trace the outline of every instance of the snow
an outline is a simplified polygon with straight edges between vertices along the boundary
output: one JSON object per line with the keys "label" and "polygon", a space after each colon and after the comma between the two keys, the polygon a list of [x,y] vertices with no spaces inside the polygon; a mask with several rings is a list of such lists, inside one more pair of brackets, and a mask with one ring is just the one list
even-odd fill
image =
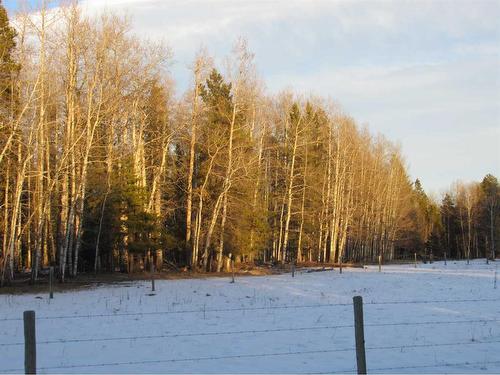
{"label": "snow", "polygon": [[150,281],[134,282],[55,294],[53,301],[45,294],[33,295],[0,295],[0,372],[23,372],[24,354],[22,312],[26,310],[36,310],[37,362],[38,373],[317,373],[356,372],[352,299],[356,295],[363,295],[367,365],[369,373],[500,373],[500,288],[494,289],[496,264],[475,259],[469,266],[464,262],[457,262],[411,265],[387,265],[379,274],[377,265],[362,269],[344,268],[342,275],[337,271],[313,272],[299,271],[293,279],[290,274],[255,277],[239,277],[233,285],[228,278],[156,280],[156,292],[151,292]]}

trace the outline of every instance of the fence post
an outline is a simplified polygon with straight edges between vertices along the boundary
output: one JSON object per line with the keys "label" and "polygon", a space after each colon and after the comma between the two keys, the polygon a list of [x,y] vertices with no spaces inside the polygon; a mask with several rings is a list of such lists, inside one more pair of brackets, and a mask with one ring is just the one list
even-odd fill
{"label": "fence post", "polygon": [[230,283],[234,283],[235,282],[234,273],[234,256],[235,255],[231,256],[231,265],[232,279]]}
{"label": "fence post", "polygon": [[342,274],[342,256],[339,256],[339,273]]}
{"label": "fence post", "polygon": [[447,263],[447,254],[448,253],[444,252],[444,264],[446,267]]}
{"label": "fence post", "polygon": [[382,256],[383,255],[379,254],[378,259],[378,267],[379,265],[378,270],[380,273],[381,271]]}
{"label": "fence post", "polygon": [[497,273],[498,267],[497,264],[495,268],[494,279],[494,289],[497,289]]}
{"label": "fence post", "polygon": [[292,278],[294,277],[295,273],[295,262],[296,261],[292,260],[291,268],[292,274]]}
{"label": "fence post", "polygon": [[414,267],[417,268],[417,254],[415,251],[414,256]]}
{"label": "fence post", "polygon": [[364,332],[363,309],[363,302],[361,296],[354,296],[353,299],[354,312],[355,334],[356,355],[357,365],[357,374],[367,374],[366,365],[365,347]]}
{"label": "fence post", "polygon": [[35,322],[35,311],[24,311],[23,315],[24,327],[25,349],[25,374],[36,374],[36,345]]}
{"label": "fence post", "polygon": [[53,282],[54,268],[55,267],[51,266],[49,272],[49,298],[52,299],[53,299]]}
{"label": "fence post", "polygon": [[155,287],[154,270],[154,264],[152,260],[150,263],[151,282],[152,291],[154,292],[155,291]]}

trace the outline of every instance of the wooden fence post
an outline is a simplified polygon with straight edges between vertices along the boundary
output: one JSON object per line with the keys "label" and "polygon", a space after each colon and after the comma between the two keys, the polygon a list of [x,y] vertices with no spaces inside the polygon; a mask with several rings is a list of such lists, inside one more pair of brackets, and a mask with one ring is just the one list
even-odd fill
{"label": "wooden fence post", "polygon": [[52,299],[53,299],[53,281],[54,271],[54,267],[51,266],[49,272],[49,298]]}
{"label": "wooden fence post", "polygon": [[364,335],[363,302],[361,296],[354,296],[353,299],[354,312],[355,334],[356,355],[357,365],[357,374],[366,374],[367,372],[366,366],[365,345]]}
{"label": "wooden fence post", "polygon": [[378,270],[380,273],[381,271],[382,256],[383,255],[379,254],[378,259],[378,267],[379,265]]}
{"label": "wooden fence post", "polygon": [[291,268],[292,274],[292,278],[294,278],[295,272],[295,262],[296,261],[292,260]]}
{"label": "wooden fence post", "polygon": [[417,254],[415,251],[414,256],[414,267],[417,268]]}
{"label": "wooden fence post", "polygon": [[446,267],[447,263],[447,254],[448,253],[444,252],[444,264]]}
{"label": "wooden fence post", "polygon": [[24,327],[25,349],[25,374],[36,374],[36,345],[35,322],[35,311],[24,311],[23,315]]}
{"label": "wooden fence post", "polygon": [[343,267],[342,260],[342,256],[339,256],[339,273],[342,274],[342,265]]}

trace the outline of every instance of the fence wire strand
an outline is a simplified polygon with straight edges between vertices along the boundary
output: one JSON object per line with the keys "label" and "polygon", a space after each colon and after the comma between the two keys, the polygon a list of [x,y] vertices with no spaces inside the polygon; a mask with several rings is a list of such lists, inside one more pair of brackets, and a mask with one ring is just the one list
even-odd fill
{"label": "fence wire strand", "polygon": [[[67,319],[96,318],[114,317],[127,316],[162,315],[176,314],[199,313],[228,312],[247,311],[270,310],[283,310],[290,309],[313,308],[335,307],[342,306],[352,306],[352,302],[347,303],[336,303],[301,305],[262,306],[258,307],[219,308],[213,309],[199,309],[168,311],[146,312],[115,313],[101,314],[71,315],[49,316],[37,317],[37,320]],[[490,299],[478,299],[444,300],[420,300],[398,301],[392,301],[364,302],[363,306],[372,305],[388,305],[411,304],[455,303],[486,302],[500,302],[498,298]],[[2,318],[0,321],[22,321],[22,318]]]}
{"label": "fence wire strand", "polygon": [[[282,356],[286,356],[310,354],[321,354],[341,352],[350,352],[356,350],[353,348],[338,348],[340,349],[301,351],[295,351],[272,353],[245,354],[218,356],[195,357],[174,359],[147,360],[143,361],[110,362],[106,363],[90,364],[78,364],[46,367],[38,367],[39,370],[71,369],[78,368],[109,367],[131,365],[148,364],[171,363],[179,362],[206,361],[230,359],[243,359]],[[492,341],[474,341],[462,342],[442,343],[426,344],[402,345],[379,347],[368,347],[367,350],[382,350],[405,349],[428,347],[467,345],[479,344],[500,343],[500,340]],[[404,367],[379,368],[371,369],[369,371],[377,371],[402,369],[419,368],[419,366],[408,366]],[[7,373],[21,371],[24,369],[19,368],[2,370],[0,372]],[[428,366],[420,366],[423,367],[439,367],[439,365],[430,365]],[[448,364],[444,366],[451,366],[454,364]],[[477,362],[482,364],[483,362]]]}
{"label": "fence wire strand", "polygon": [[[254,358],[267,357],[284,356],[308,354],[321,354],[339,352],[354,351],[353,347],[344,349],[319,350],[305,351],[294,351],[275,353],[244,354],[234,355],[197,357],[174,359],[154,360],[138,361],[114,362],[95,364],[68,365],[48,367],[39,367],[38,370],[49,370],[62,369],[81,368],[115,366],[130,365],[149,364],[183,362],[198,361],[206,361],[228,359],[239,359]],[[19,369],[14,369],[0,370],[6,373],[20,371],[25,369],[17,368]]]}
{"label": "fence wire strand", "polygon": [[[36,344],[62,344],[69,343],[92,342],[135,340],[150,339],[169,338],[207,336],[240,335],[238,334],[252,334],[301,331],[339,329],[348,328],[352,328],[355,326],[350,324],[347,325],[336,325],[318,326],[304,327],[282,328],[255,330],[244,330],[220,332],[204,332],[178,333],[155,335],[133,336],[114,337],[102,338],[63,339],[40,341]],[[478,320],[435,321],[413,322],[379,323],[365,324],[365,327],[405,326],[418,325],[437,325],[460,324],[483,323],[500,322],[500,319],[482,319]],[[13,346],[20,346],[25,344],[22,342],[16,342],[14,343],[0,343],[0,347]]]}
{"label": "fence wire strand", "polygon": [[376,368],[370,369],[369,368],[370,372],[375,371],[384,371],[397,370],[420,369],[424,368],[443,367],[448,367],[471,366],[480,366],[490,364],[500,364],[500,361],[479,361],[477,362],[470,362],[450,363],[434,364],[424,365],[402,366],[394,367]]}
{"label": "fence wire strand", "polygon": [[[406,370],[416,369],[431,368],[452,367],[475,366],[482,366],[490,364],[500,364],[500,361],[479,361],[477,362],[470,362],[448,363],[444,363],[421,365],[413,365],[392,367],[376,368],[368,368],[369,372],[372,373],[376,371]],[[349,369],[325,371],[323,372],[307,372],[307,374],[323,374],[346,373],[356,373],[356,370],[352,368]]]}

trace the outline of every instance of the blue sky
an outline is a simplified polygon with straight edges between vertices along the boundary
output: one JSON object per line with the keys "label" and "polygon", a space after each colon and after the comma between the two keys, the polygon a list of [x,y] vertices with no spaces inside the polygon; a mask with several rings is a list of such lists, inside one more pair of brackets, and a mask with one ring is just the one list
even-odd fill
{"label": "blue sky", "polygon": [[[373,133],[379,132],[401,145],[413,179],[419,177],[426,189],[439,193],[457,179],[480,180],[487,172],[500,176],[500,21],[500,0],[474,1],[453,0],[415,1],[235,0],[87,0],[81,4],[87,10],[109,9],[129,14],[138,33],[153,39],[162,39],[173,49],[174,57],[171,69],[179,90],[186,88],[189,77],[187,68],[201,44],[220,60],[229,53],[236,38],[241,35],[248,40],[250,48],[255,52],[257,66],[271,94],[290,87],[304,94],[317,94],[333,98],[362,125],[367,124]],[[3,1],[8,10],[15,10],[15,1]]]}

